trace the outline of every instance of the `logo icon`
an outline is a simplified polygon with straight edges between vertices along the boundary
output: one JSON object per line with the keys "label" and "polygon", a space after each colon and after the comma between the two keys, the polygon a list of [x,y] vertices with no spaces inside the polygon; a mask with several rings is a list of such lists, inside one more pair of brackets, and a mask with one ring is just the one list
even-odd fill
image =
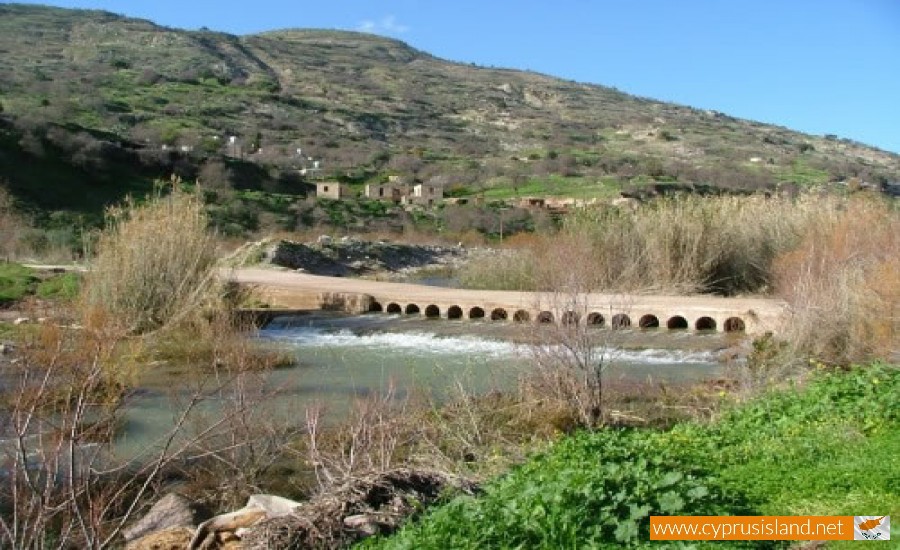
{"label": "logo icon", "polygon": [[854,540],[890,540],[890,516],[854,516]]}

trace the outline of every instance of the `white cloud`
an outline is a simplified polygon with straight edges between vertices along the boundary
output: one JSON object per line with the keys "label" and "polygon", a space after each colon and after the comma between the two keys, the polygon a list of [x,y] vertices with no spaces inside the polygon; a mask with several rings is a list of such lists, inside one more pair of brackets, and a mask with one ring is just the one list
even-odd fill
{"label": "white cloud", "polygon": [[388,15],[378,20],[368,20],[364,21],[358,26],[358,30],[363,32],[377,34],[401,34],[408,31],[409,27],[398,22],[395,16]]}

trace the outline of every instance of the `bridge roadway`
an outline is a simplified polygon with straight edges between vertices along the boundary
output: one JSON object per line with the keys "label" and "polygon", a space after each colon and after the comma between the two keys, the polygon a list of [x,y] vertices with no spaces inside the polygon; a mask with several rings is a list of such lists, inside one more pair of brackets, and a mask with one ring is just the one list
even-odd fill
{"label": "bridge roadway", "polygon": [[547,323],[580,323],[617,328],[636,327],[647,328],[742,331],[755,335],[767,331],[777,332],[784,320],[785,304],[779,300],[754,298],[726,298],[710,296],[684,296],[589,294],[567,296],[561,293],[473,290],[312,275],[273,269],[247,268],[223,271],[224,278],[255,289],[260,298],[272,309],[299,310],[325,309],[346,311],[351,313],[382,312],[435,318]]}

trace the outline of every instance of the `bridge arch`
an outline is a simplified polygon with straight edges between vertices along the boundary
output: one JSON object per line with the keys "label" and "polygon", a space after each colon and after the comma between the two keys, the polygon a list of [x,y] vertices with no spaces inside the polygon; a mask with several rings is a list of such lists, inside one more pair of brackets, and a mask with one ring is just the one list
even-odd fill
{"label": "bridge arch", "polygon": [[436,305],[432,304],[425,307],[425,316],[429,318],[436,318],[440,317],[440,308]]}
{"label": "bridge arch", "polygon": [[586,324],[593,326],[603,326],[605,320],[602,314],[597,312],[592,312],[586,316]]}
{"label": "bridge arch", "polygon": [[413,303],[412,304],[408,304],[405,309],[405,313],[408,314],[416,314],[420,313],[420,309],[418,305]]}
{"label": "bridge arch", "polygon": [[402,313],[402,309],[400,305],[392,302],[393,303],[389,303],[386,309],[386,312],[392,314],[398,314]]}
{"label": "bridge arch", "polygon": [[513,318],[514,322],[521,323],[530,321],[530,315],[528,311],[519,309],[514,313]]}
{"label": "bridge arch", "polygon": [[492,310],[490,317],[492,321],[508,320],[508,314],[506,310],[502,308],[496,308]]}
{"label": "bridge arch", "polygon": [[723,328],[725,332],[741,332],[746,330],[746,326],[742,318],[736,317],[731,317],[726,319],[724,323]]}
{"label": "bridge arch", "polygon": [[647,314],[642,316],[639,320],[638,326],[643,329],[659,328],[660,324],[658,317],[652,314]]}
{"label": "bridge arch", "polygon": [[613,316],[611,320],[611,329],[623,329],[631,327],[631,321],[630,317],[626,314],[622,313],[618,313]]}
{"label": "bridge arch", "polygon": [[688,329],[689,325],[687,320],[685,317],[676,315],[668,319],[666,325],[668,329],[673,330],[679,330]]}
{"label": "bridge arch", "polygon": [[704,316],[697,319],[695,323],[695,329],[699,331],[702,330],[716,330],[716,322],[712,317]]}
{"label": "bridge arch", "polygon": [[383,308],[382,304],[378,302],[373,300],[369,305],[368,311],[371,312],[382,312],[384,308]]}
{"label": "bridge arch", "polygon": [[554,322],[554,317],[551,311],[540,311],[537,317],[537,323],[542,324],[549,324]]}
{"label": "bridge arch", "polygon": [[447,319],[461,319],[463,316],[463,309],[459,306],[455,305],[448,308],[447,313]]}
{"label": "bridge arch", "polygon": [[485,310],[480,307],[477,306],[470,308],[468,317],[471,319],[480,319],[485,317]]}

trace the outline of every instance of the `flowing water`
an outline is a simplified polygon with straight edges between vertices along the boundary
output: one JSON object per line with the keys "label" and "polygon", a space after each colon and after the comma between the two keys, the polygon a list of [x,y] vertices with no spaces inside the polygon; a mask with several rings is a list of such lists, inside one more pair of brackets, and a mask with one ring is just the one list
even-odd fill
{"label": "flowing water", "polygon": [[[470,393],[512,387],[519,374],[533,365],[533,340],[543,340],[540,327],[516,325],[512,323],[435,320],[382,314],[351,316],[315,312],[305,315],[277,318],[258,334],[259,345],[278,347],[296,356],[296,365],[271,372],[265,385],[272,394],[263,405],[289,422],[303,423],[307,406],[324,406],[330,419],[340,419],[355,398],[392,389],[397,397],[417,388],[429,392],[440,400],[460,386]],[[728,346],[734,338],[720,333],[702,334],[686,331],[596,330],[594,338],[603,358],[609,365],[603,376],[622,379],[679,382],[721,377],[723,366],[716,360],[717,350]],[[155,373],[144,380],[141,391],[130,401],[124,435],[118,445],[127,454],[159,438],[171,426],[179,405],[172,402],[190,394],[188,376],[182,373]],[[214,398],[199,410],[213,416],[224,400]]]}

